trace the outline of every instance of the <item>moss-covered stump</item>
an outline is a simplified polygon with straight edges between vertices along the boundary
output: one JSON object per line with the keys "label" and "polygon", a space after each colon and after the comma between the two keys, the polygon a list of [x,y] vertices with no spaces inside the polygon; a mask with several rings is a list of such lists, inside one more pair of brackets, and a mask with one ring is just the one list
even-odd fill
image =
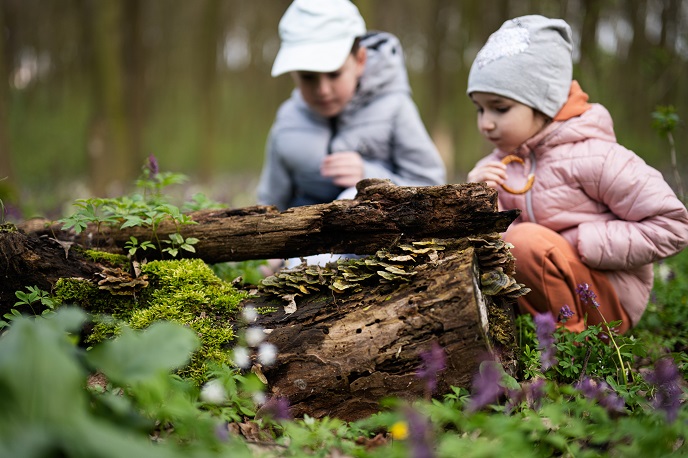
{"label": "moss-covered stump", "polygon": [[[113,275],[98,282],[89,281],[82,278],[62,278],[56,284],[54,294],[56,300],[61,303],[78,305],[94,315],[95,322],[88,335],[87,342],[94,343],[118,335],[124,325],[141,330],[159,320],[173,321],[193,329],[201,340],[201,348],[193,356],[190,364],[179,372],[182,376],[191,378],[200,384],[205,380],[211,364],[233,366],[230,349],[234,345],[236,316],[248,294],[221,280],[214,273],[202,260],[172,260],[151,262],[140,266],[140,274],[133,278],[113,269]],[[123,288],[117,283],[118,279],[130,286]]]}
{"label": "moss-covered stump", "polygon": [[419,375],[422,353],[431,351],[435,343],[442,348],[446,357],[446,369],[437,374],[437,394],[450,392],[450,386],[468,387],[482,360],[490,353],[500,358],[507,371],[516,374],[516,347],[512,309],[515,299],[528,290],[513,280],[513,260],[506,245],[496,234],[476,238],[406,245],[407,249],[391,253],[385,250],[373,257],[344,262],[328,268],[304,267],[280,272],[275,278],[267,279],[263,288],[263,299],[270,295],[282,301],[278,312],[258,318],[258,323],[268,330],[268,340],[278,348],[277,363],[269,368],[262,368],[272,394],[288,398],[293,415],[319,417],[330,416],[350,420],[362,418],[380,410],[380,400],[388,396],[410,399],[429,395],[427,384]]}

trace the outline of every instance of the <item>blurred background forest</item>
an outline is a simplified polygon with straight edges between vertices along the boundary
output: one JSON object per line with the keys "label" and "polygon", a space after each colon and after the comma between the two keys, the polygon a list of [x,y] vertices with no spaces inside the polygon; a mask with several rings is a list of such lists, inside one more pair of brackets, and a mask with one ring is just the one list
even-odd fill
{"label": "blurred background forest", "polygon": [[[0,0],[0,198],[8,209],[8,219],[64,216],[74,198],[117,196],[129,192],[148,155],[157,156],[161,170],[180,173],[190,177],[185,193],[199,192],[233,207],[255,204],[254,191],[263,160],[264,143],[277,108],[293,88],[290,77],[270,78],[270,69],[279,45],[277,25],[290,0]],[[475,128],[475,110],[464,93],[471,61],[488,36],[510,17],[535,13],[566,19],[572,27],[576,44],[574,75],[595,102],[604,103],[613,115],[618,140],[662,172],[675,190],[667,138],[653,130],[651,116],[658,106],[674,105],[682,121],[688,119],[688,0],[356,0],[369,28],[397,33],[404,47],[414,96],[425,122],[444,157],[453,182],[461,182],[476,161],[490,150]],[[684,183],[688,166],[686,125],[681,122],[674,135]]]}

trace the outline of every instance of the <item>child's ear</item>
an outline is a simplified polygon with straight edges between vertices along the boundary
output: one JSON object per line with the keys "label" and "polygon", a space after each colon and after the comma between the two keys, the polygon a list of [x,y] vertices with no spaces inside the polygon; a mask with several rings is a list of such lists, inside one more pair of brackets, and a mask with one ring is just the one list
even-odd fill
{"label": "child's ear", "polygon": [[357,69],[357,76],[360,77],[363,73],[367,59],[367,49],[362,46],[358,48],[355,54],[355,58]]}

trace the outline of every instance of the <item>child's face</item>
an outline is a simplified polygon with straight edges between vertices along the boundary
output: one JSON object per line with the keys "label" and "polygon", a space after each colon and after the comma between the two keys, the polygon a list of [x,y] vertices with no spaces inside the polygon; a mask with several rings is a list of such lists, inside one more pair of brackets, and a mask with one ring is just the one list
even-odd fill
{"label": "child's face", "polygon": [[354,96],[359,79],[364,71],[366,59],[366,48],[359,48],[355,54],[349,54],[343,66],[334,72],[326,73],[303,71],[292,72],[292,76],[304,99],[311,108],[323,117],[332,117],[341,113]]}
{"label": "child's face", "polygon": [[478,110],[477,122],[480,133],[500,150],[506,152],[511,152],[541,130],[547,123],[547,119],[544,115],[528,106],[511,99],[490,93],[474,92],[469,96]]}

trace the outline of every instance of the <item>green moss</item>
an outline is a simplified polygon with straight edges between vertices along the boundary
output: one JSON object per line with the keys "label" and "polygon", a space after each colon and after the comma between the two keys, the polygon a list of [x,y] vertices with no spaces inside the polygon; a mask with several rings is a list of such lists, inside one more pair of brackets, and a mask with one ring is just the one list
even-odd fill
{"label": "green moss", "polygon": [[56,282],[53,293],[56,302],[63,304],[77,305],[90,312],[97,314],[101,313],[110,314],[114,316],[125,314],[129,312],[137,306],[137,302],[135,296],[112,295],[108,291],[100,289],[90,281],[80,278],[61,278]]}
{"label": "green moss", "polygon": [[135,310],[129,317],[127,324],[134,329],[142,329],[146,328],[156,321],[163,320],[183,323],[187,323],[193,320],[194,316],[177,303],[164,303],[161,302],[153,304],[146,308]]}
{"label": "green moss", "polygon": [[204,382],[209,362],[232,365],[229,349],[235,337],[234,331],[231,325],[240,309],[240,303],[248,294],[219,279],[208,265],[201,260],[184,259],[169,261],[156,261],[145,264],[141,268],[143,273],[148,275],[152,291],[148,300],[149,306],[145,309],[137,310],[131,315],[130,323],[132,327],[146,327],[156,320],[163,319],[177,322],[187,326],[196,331],[201,341],[201,349],[193,356],[189,365],[180,372],[181,375],[189,377],[199,383]]}
{"label": "green moss", "polygon": [[55,298],[62,303],[78,305],[94,314],[94,326],[86,342],[93,344],[118,335],[124,325],[140,330],[160,320],[177,322],[194,330],[201,340],[201,347],[193,356],[189,365],[178,372],[181,376],[192,378],[199,385],[204,382],[210,364],[232,365],[230,349],[235,336],[232,324],[240,310],[240,303],[249,295],[217,277],[209,266],[201,260],[184,260],[154,261],[141,266],[141,273],[148,276],[149,285],[134,296],[111,295],[109,291],[100,289],[91,282],[81,279],[61,279],[56,283]]}
{"label": "green moss", "polygon": [[263,306],[261,307],[257,307],[256,310],[257,313],[262,315],[276,312],[276,311],[280,309],[277,307],[267,306]]}
{"label": "green moss", "polygon": [[233,366],[230,350],[231,344],[235,340],[235,336],[233,328],[227,324],[221,325],[214,319],[207,317],[194,319],[190,324],[191,328],[195,331],[201,340],[201,347],[193,357],[189,365],[180,372],[180,375],[190,378],[200,384],[206,380],[206,375],[211,366],[217,364],[229,366]]}
{"label": "green moss", "polygon": [[128,271],[129,269],[129,259],[124,255],[119,254],[115,254],[97,250],[84,250],[84,255],[90,259],[95,262],[104,263],[108,264],[112,266],[124,268]]}
{"label": "green moss", "polygon": [[123,323],[108,315],[95,315],[93,318],[94,324],[87,337],[86,338],[86,343],[91,344],[95,344],[114,337],[120,334],[123,327]]}
{"label": "green moss", "polygon": [[141,267],[142,272],[150,275],[152,280],[157,280],[158,287],[163,288],[178,288],[196,284],[210,285],[221,285],[225,284],[221,279],[217,277],[209,266],[203,261],[199,259],[180,259],[182,260],[164,261],[155,261],[144,264]]}
{"label": "green moss", "polygon": [[15,225],[10,223],[3,223],[5,224],[0,224],[0,232],[8,233],[17,232],[17,229]]}

